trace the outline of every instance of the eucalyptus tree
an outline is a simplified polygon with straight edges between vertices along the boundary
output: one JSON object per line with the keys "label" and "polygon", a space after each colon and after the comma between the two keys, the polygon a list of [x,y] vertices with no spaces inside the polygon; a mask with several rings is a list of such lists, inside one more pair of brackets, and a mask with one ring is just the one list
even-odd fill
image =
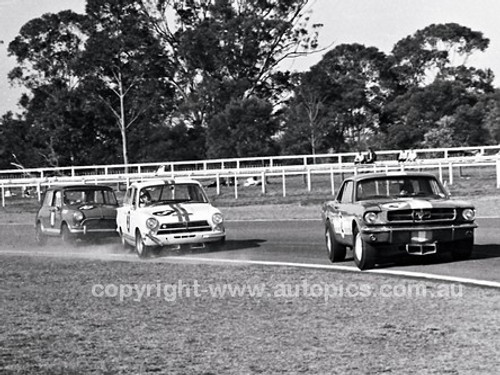
{"label": "eucalyptus tree", "polygon": [[295,120],[295,126],[303,125],[311,146],[311,151],[315,148],[314,144],[321,144],[324,152],[331,147],[337,150],[362,147],[372,141],[378,131],[380,123],[380,115],[383,106],[392,93],[392,84],[387,57],[384,53],[373,47],[365,47],[359,43],[339,45],[326,53],[320,62],[311,68],[309,72],[303,74],[290,106],[293,112],[298,105],[304,108],[302,121]]}
{"label": "eucalyptus tree", "polygon": [[[129,164],[128,137],[133,125],[137,128],[147,128],[154,124],[160,124],[170,110],[172,90],[168,78],[171,74],[171,65],[165,51],[151,31],[143,16],[140,1],[130,0],[88,0],[86,8],[89,35],[80,66],[80,75],[85,77],[85,86],[88,92],[92,92],[109,110],[120,132],[122,148],[123,164]],[[134,140],[141,147],[147,147],[147,139],[142,142],[138,139]]]}
{"label": "eucalyptus tree", "polygon": [[[283,89],[288,83],[288,73],[279,71],[278,67],[283,60],[301,55],[317,47],[317,31],[321,25],[309,25],[308,0],[278,0],[250,1],[228,0],[144,0],[143,10],[175,66],[175,75],[169,78],[176,88],[177,108],[174,120],[182,121],[191,126],[207,128],[208,152],[217,156],[219,148],[216,142],[232,142],[218,136],[220,122],[211,127],[211,120],[218,114],[223,113],[228,105],[233,106],[235,101],[243,102],[255,96],[276,105]],[[251,108],[244,103],[243,108]]]}
{"label": "eucalyptus tree", "polygon": [[492,76],[491,70],[482,71],[474,68],[465,69],[472,54],[485,51],[489,45],[489,39],[484,37],[483,33],[455,23],[432,24],[397,42],[392,50],[393,68],[398,75],[399,81],[407,87],[423,85],[430,83],[435,79],[469,80],[477,85],[491,84]]}
{"label": "eucalyptus tree", "polygon": [[64,11],[57,14],[45,14],[28,22],[21,28],[18,36],[9,44],[8,49],[9,54],[16,57],[17,65],[8,75],[11,82],[25,87],[26,91],[20,100],[20,104],[24,110],[24,120],[30,125],[25,128],[30,132],[33,140],[34,156],[30,160],[26,160],[24,164],[29,164],[39,156],[49,165],[57,166],[62,162],[69,162],[70,156],[66,151],[70,149],[77,150],[79,144],[78,140],[61,136],[67,129],[80,127],[78,121],[68,121],[66,114],[74,110],[77,103],[67,99],[77,91],[81,80],[76,71],[76,66],[84,48],[86,39],[85,26],[85,17],[70,11]]}
{"label": "eucalyptus tree", "polygon": [[475,145],[488,141],[484,125],[486,107],[480,105],[482,97],[492,92],[493,74],[490,69],[478,69],[468,64],[472,54],[486,50],[490,42],[482,33],[454,23],[448,24],[434,24],[420,30],[396,43],[392,51],[392,70],[397,78],[398,88],[397,95],[384,107],[385,125],[383,132],[387,135],[385,145],[389,147],[405,148],[410,147],[432,147],[438,145]]}

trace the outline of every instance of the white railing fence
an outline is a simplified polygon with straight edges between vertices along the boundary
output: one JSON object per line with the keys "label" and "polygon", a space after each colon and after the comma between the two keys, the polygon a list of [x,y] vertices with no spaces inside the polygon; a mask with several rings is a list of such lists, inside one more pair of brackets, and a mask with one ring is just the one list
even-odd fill
{"label": "white railing fence", "polygon": [[259,181],[263,194],[266,194],[266,181],[270,178],[280,178],[283,197],[287,195],[287,179],[294,176],[302,176],[308,191],[312,191],[313,176],[321,176],[330,180],[331,194],[335,193],[335,176],[377,171],[414,170],[433,172],[450,185],[454,184],[454,175],[469,167],[484,169],[487,174],[496,175],[496,187],[500,189],[500,146],[469,147],[442,149],[416,149],[418,159],[414,162],[400,163],[396,160],[400,150],[386,150],[377,152],[378,158],[376,164],[364,165],[354,165],[355,153],[261,157],[233,159],[221,159],[160,163],[148,163],[124,165],[76,166],[56,168],[41,168],[0,170],[0,183],[2,204],[4,208],[6,199],[14,195],[29,193],[40,199],[43,191],[48,186],[60,184],[124,184],[128,186],[131,181],[155,178],[169,178],[188,177],[210,182],[216,189],[216,195],[220,194],[222,183],[229,182],[234,188],[234,198],[238,199],[239,186],[243,180],[251,177]]}

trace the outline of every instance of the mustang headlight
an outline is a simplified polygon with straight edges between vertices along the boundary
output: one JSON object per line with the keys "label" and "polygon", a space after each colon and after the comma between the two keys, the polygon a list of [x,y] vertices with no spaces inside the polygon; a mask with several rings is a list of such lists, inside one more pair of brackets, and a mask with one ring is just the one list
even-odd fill
{"label": "mustang headlight", "polygon": [[150,230],[154,230],[158,228],[159,224],[158,220],[155,218],[148,218],[146,221],[146,227]]}
{"label": "mustang headlight", "polygon": [[369,224],[373,224],[376,223],[379,217],[378,213],[374,212],[368,212],[364,214],[363,218],[365,222]]}
{"label": "mustang headlight", "polygon": [[83,213],[80,211],[75,211],[73,214],[73,218],[75,222],[79,222],[83,221],[85,217]]}
{"label": "mustang headlight", "polygon": [[223,223],[224,220],[222,214],[220,213],[214,213],[212,217],[212,221],[215,225],[219,225]]}
{"label": "mustang headlight", "polygon": [[469,208],[462,210],[462,216],[465,220],[469,221],[473,221],[475,219],[476,213],[474,209]]}

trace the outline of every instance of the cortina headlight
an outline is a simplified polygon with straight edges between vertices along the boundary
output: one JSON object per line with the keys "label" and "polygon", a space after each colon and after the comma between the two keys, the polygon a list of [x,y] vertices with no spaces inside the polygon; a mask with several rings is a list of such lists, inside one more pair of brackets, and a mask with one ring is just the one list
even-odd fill
{"label": "cortina headlight", "polygon": [[214,213],[212,217],[212,221],[215,225],[219,225],[223,223],[224,220],[222,214],[220,213]]}
{"label": "cortina headlight", "polygon": [[85,218],[84,214],[80,211],[75,211],[73,214],[74,221],[76,222],[80,222]]}
{"label": "cortina headlight", "polygon": [[462,210],[462,216],[465,220],[469,221],[473,221],[475,219],[476,213],[474,209],[469,208]]}
{"label": "cortina headlight", "polygon": [[364,221],[368,223],[369,224],[374,224],[378,219],[378,213],[374,212],[366,212],[363,217]]}
{"label": "cortina headlight", "polygon": [[146,227],[150,230],[154,230],[158,227],[159,223],[157,219],[155,218],[148,218],[146,221]]}

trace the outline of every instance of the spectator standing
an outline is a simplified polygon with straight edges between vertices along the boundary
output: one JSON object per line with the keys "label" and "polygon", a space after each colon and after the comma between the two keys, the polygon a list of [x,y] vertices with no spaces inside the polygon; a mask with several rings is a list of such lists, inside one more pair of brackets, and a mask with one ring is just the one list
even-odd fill
{"label": "spectator standing", "polygon": [[417,158],[417,154],[413,148],[412,148],[408,151],[407,156],[407,161],[411,162],[415,162]]}
{"label": "spectator standing", "polygon": [[375,163],[377,159],[377,156],[374,150],[370,147],[369,146],[367,154],[365,160],[366,158],[365,162],[369,164]]}
{"label": "spectator standing", "polygon": [[408,157],[408,154],[406,150],[400,150],[399,154],[398,155],[397,160],[399,163],[403,163],[407,161]]}
{"label": "spectator standing", "polygon": [[355,157],[354,162],[354,164],[361,164],[365,163],[365,156],[361,153],[363,152],[359,151],[358,152]]}

